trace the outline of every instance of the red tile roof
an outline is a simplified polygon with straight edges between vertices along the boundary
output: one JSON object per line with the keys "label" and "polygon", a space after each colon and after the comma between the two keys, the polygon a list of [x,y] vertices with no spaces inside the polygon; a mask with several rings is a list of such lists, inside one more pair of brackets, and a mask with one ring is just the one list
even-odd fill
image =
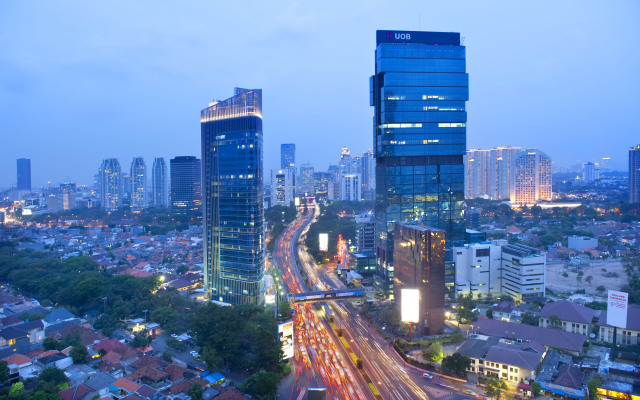
{"label": "red tile roof", "polygon": [[124,377],[119,377],[112,385],[117,388],[122,389],[123,389],[131,393],[136,392],[140,387],[141,386],[137,384],[129,379],[128,379]]}

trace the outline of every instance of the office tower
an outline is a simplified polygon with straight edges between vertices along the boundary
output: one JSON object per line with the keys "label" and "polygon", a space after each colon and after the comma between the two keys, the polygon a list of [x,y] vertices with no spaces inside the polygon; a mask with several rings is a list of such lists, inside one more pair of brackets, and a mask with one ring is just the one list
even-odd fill
{"label": "office tower", "polygon": [[126,198],[130,199],[132,193],[131,191],[132,187],[132,183],[131,174],[128,172],[123,172],[122,175],[123,189],[123,193]]}
{"label": "office tower", "polygon": [[339,167],[339,176],[355,172],[352,170],[353,162],[350,152],[348,148],[345,147],[341,149],[341,155],[338,163]]}
{"label": "office tower", "polygon": [[488,150],[471,149],[467,151],[466,164],[465,197],[471,199],[488,196],[490,188],[490,151]]}
{"label": "office tower", "polygon": [[372,212],[355,215],[356,226],[357,246],[359,252],[370,250],[375,251],[375,243],[376,239],[375,230],[375,218]]}
{"label": "office tower", "polygon": [[314,191],[314,166],[308,163],[302,165],[300,171],[300,193],[304,195],[306,193],[312,195]]}
{"label": "office tower", "polygon": [[550,158],[544,153],[536,149],[528,149],[519,153],[514,162],[514,182],[512,188],[511,202],[517,204],[531,204],[541,200],[548,201],[552,201],[552,185],[551,162]]}
{"label": "office tower", "polygon": [[466,295],[472,295],[474,299],[480,296],[485,298],[492,296],[499,296],[501,292],[501,268],[502,246],[506,244],[507,240],[499,240],[489,243],[476,243],[452,248],[452,254],[455,265],[455,296]]}
{"label": "office tower", "polygon": [[152,199],[151,203],[153,207],[168,207],[168,199],[167,176],[167,167],[163,157],[154,158],[152,169]]}
{"label": "office tower", "polygon": [[361,201],[361,178],[359,174],[346,174],[341,177],[340,184],[340,200],[357,201]]}
{"label": "office tower", "polygon": [[321,199],[327,199],[328,195],[329,186],[331,178],[331,175],[327,172],[314,172],[314,182],[313,191],[315,192],[316,198]]}
{"label": "office tower", "polygon": [[114,211],[123,204],[123,177],[119,161],[115,158],[104,159],[99,171],[100,200],[101,208],[108,212]]}
{"label": "office tower", "polygon": [[597,179],[596,176],[596,166],[595,164],[591,162],[586,162],[588,163],[583,164],[582,177],[583,181],[587,183],[593,182],[593,181]]}
{"label": "office tower", "polygon": [[602,158],[599,164],[600,164],[600,170],[603,172],[610,172],[612,171],[611,164],[611,158],[609,157],[602,157]]}
{"label": "office tower", "polygon": [[293,175],[292,170],[284,168],[286,169],[275,170],[271,170],[271,206],[279,205],[282,206],[288,206],[293,202],[294,198]]}
{"label": "office tower", "polygon": [[374,198],[375,186],[375,161],[372,150],[368,150],[364,152],[360,158],[360,166],[359,170],[362,178],[362,188],[363,198],[367,200],[371,200]]}
{"label": "office tower", "polygon": [[281,144],[281,170],[286,168],[295,170],[295,152],[296,148],[294,143],[287,144]]}
{"label": "office tower", "polygon": [[142,157],[135,157],[132,162],[130,171],[131,183],[131,208],[133,212],[139,212],[146,208],[146,166]]}
{"label": "office tower", "polygon": [[629,167],[630,189],[630,196],[629,198],[631,203],[640,202],[640,145],[633,147],[629,150]]}
{"label": "office tower", "polygon": [[241,303],[264,304],[265,241],[264,234],[262,101],[262,90],[235,88],[233,97],[219,102],[215,102],[201,112],[202,152],[204,167],[204,217],[203,221],[204,284],[213,299],[230,303]]}
{"label": "office tower", "polygon": [[75,183],[64,183],[60,185],[60,190],[62,198],[62,210],[68,210],[74,209],[77,207],[76,194],[77,191]]}
{"label": "office tower", "polygon": [[490,150],[490,157],[489,166],[490,170],[489,177],[489,198],[496,200],[506,200],[510,199],[511,187],[512,187],[514,171],[514,161],[520,151],[519,147],[502,146]]}
{"label": "office tower", "polygon": [[545,297],[546,255],[542,252],[535,248],[520,244],[509,244],[502,247],[501,262],[501,293],[509,295],[515,299]]}
{"label": "office tower", "polygon": [[445,234],[443,230],[432,228],[415,222],[396,222],[395,226],[394,239],[394,279],[393,290],[397,305],[402,304],[402,289],[417,289],[419,293],[419,326],[424,334],[429,335],[440,334],[444,328],[445,288]]}
{"label": "office tower", "polygon": [[193,156],[179,156],[170,160],[171,210],[173,213],[197,216],[202,215],[202,183],[201,179],[202,167],[201,160]]}
{"label": "office tower", "polygon": [[24,190],[31,191],[31,172],[30,159],[22,158],[17,159],[17,190]]}
{"label": "office tower", "polygon": [[464,239],[464,158],[466,154],[466,118],[465,103],[468,99],[468,76],[466,72],[465,47],[460,45],[460,33],[389,31],[376,31],[375,75],[370,78],[370,103],[374,108],[374,152],[376,159],[376,202],[378,274],[389,281],[393,279],[393,228],[396,221],[422,221],[430,226],[443,229],[448,245]]}

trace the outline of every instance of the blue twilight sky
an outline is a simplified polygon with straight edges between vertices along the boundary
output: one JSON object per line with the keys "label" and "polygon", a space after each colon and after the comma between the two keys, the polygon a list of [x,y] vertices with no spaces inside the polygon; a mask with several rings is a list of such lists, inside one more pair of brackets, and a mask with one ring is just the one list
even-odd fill
{"label": "blue twilight sky", "polygon": [[307,161],[323,170],[336,161],[344,145],[357,155],[372,146],[372,109],[368,104],[368,79],[374,70],[375,29],[461,31],[467,51],[467,69],[470,76],[470,100],[468,104],[468,148],[487,148],[503,145],[540,148],[551,156],[556,166],[565,167],[610,155],[616,168],[626,169],[627,148],[640,143],[637,121],[640,89],[640,2],[636,1],[393,1],[189,1],[183,2],[143,1],[0,1],[0,189],[16,185],[16,158],[31,158],[33,187],[51,182],[72,181],[89,184],[103,158],[117,157],[128,172],[133,156],[144,156],[148,169],[156,156],[200,155],[200,112],[211,100],[231,97],[234,86],[263,89],[265,170],[279,167],[280,143],[296,142],[298,166]]}

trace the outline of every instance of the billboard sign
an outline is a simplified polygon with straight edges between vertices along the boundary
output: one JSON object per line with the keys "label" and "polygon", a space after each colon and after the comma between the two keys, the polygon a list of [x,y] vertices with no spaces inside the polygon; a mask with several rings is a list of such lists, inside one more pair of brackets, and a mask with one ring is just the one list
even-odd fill
{"label": "billboard sign", "polygon": [[626,328],[628,303],[628,293],[609,290],[608,292],[607,315],[607,319],[606,323],[609,325],[621,328]]}
{"label": "billboard sign", "polygon": [[402,322],[419,323],[419,289],[401,289],[401,318]]}
{"label": "billboard sign", "polygon": [[320,233],[319,236],[319,250],[322,251],[328,251],[328,234],[326,233]]}
{"label": "billboard sign", "polygon": [[295,207],[299,207],[300,205],[300,197],[295,197],[294,202]]}
{"label": "billboard sign", "polygon": [[283,359],[288,359],[294,357],[293,340],[293,321],[289,321],[278,325],[278,331],[280,347],[283,352]]}

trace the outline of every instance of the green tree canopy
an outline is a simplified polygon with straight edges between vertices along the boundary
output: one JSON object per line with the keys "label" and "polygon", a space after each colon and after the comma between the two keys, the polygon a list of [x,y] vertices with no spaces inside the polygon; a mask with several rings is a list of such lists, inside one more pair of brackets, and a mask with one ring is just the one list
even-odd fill
{"label": "green tree canopy", "polygon": [[467,356],[459,353],[455,353],[450,356],[443,357],[441,364],[443,368],[452,372],[459,374],[464,374],[471,365],[471,359]]}

